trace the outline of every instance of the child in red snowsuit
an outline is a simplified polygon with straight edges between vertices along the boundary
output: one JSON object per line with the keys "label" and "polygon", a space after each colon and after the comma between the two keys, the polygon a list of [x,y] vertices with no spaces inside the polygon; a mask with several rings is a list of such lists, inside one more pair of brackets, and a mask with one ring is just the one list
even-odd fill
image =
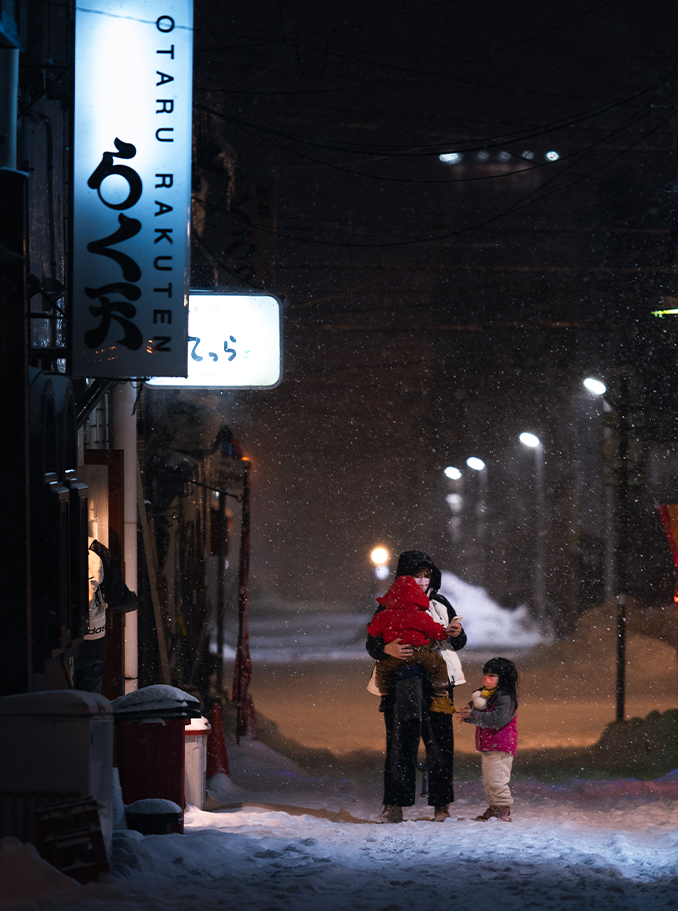
{"label": "child in red snowsuit", "polygon": [[382,638],[385,644],[401,638],[401,644],[413,645],[413,655],[407,659],[389,656],[376,662],[376,686],[383,693],[387,693],[392,686],[394,669],[408,665],[420,665],[429,674],[434,695],[430,707],[431,711],[451,714],[455,711],[448,694],[448,672],[446,663],[434,647],[433,642],[445,640],[448,636],[445,628],[431,618],[427,612],[430,605],[429,598],[412,576],[398,576],[385,596],[376,599],[383,607],[377,611],[368,627],[369,636]]}

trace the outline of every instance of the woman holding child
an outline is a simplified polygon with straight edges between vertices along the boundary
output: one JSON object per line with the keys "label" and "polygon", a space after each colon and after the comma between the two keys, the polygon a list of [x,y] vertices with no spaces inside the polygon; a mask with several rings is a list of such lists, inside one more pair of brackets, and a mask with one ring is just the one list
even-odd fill
{"label": "woman holding child", "polygon": [[[434,820],[442,822],[449,817],[449,805],[453,800],[453,687],[465,681],[456,652],[466,646],[466,636],[452,606],[446,598],[438,593],[441,582],[441,573],[427,554],[421,551],[406,551],[399,556],[394,584],[384,597],[379,599],[380,607],[368,629],[367,651],[377,662],[377,679],[382,696],[380,710],[384,715],[386,730],[386,751],[383,807],[378,822],[397,823],[403,820],[402,809],[415,804],[416,766],[419,739],[423,740],[426,751],[428,776],[428,804],[434,807]],[[422,717],[398,717],[393,676],[398,673],[408,675],[422,673],[419,669],[424,667]]]}

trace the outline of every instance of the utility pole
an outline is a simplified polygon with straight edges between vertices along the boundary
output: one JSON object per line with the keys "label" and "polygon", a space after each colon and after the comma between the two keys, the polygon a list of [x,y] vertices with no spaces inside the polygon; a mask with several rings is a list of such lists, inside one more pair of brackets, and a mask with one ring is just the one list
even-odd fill
{"label": "utility pole", "polygon": [[639,435],[644,422],[642,410],[642,387],[639,379],[627,365],[616,369],[608,384],[606,399],[611,408],[603,413],[603,421],[606,428],[606,435],[603,451],[606,464],[604,480],[607,485],[616,487],[618,491],[616,533],[617,631],[616,722],[624,721],[625,716],[626,620],[628,585],[627,567],[631,529],[630,489],[642,485],[645,480],[643,470],[643,443]]}
{"label": "utility pole", "polygon": [[617,628],[617,670],[616,693],[616,722],[622,722],[625,717],[625,701],[626,627],[626,566],[628,535],[628,480],[629,404],[629,375],[621,375],[620,380],[619,411],[619,486],[618,529],[617,555],[618,559]]}

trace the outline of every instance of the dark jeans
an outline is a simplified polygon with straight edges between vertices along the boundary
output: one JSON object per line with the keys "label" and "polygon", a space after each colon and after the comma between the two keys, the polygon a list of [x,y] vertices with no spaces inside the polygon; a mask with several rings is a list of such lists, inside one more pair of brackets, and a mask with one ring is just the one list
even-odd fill
{"label": "dark jeans", "polygon": [[[386,729],[386,754],[384,774],[384,804],[405,807],[415,805],[416,781],[416,764],[419,741],[423,740],[426,751],[428,772],[428,806],[439,806],[454,802],[453,781],[454,755],[453,715],[441,713],[430,713],[428,709],[431,695],[429,687],[425,685],[423,693],[422,722],[415,718],[399,719],[399,730],[396,731],[395,699],[390,695],[383,697],[382,704]],[[450,699],[454,691],[450,686]]]}
{"label": "dark jeans", "polygon": [[75,689],[90,692],[101,693],[102,685],[102,680],[106,655],[106,636],[99,639],[91,640],[85,639],[81,644],[75,657],[73,681]]}

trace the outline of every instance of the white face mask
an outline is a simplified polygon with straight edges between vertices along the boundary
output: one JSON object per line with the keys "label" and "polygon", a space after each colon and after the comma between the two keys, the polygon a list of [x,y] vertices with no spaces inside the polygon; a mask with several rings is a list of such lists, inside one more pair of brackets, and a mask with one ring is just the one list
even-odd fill
{"label": "white face mask", "polygon": [[415,577],[414,581],[418,584],[423,591],[426,591],[430,585],[430,578],[424,577]]}

